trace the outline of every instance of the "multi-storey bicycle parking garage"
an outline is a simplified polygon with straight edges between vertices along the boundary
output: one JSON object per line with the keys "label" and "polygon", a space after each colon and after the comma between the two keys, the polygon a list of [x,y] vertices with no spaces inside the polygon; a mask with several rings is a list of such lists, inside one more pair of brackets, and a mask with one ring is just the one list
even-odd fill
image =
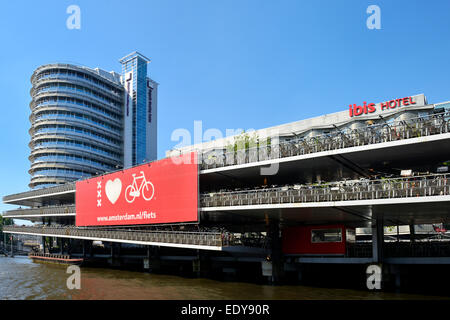
{"label": "multi-storey bicycle parking garage", "polygon": [[[167,157],[175,157],[195,151],[198,157],[198,220],[188,223],[181,223],[75,227],[77,208],[75,204],[78,190],[75,183],[8,195],[2,199],[6,203],[24,206],[4,213],[5,217],[28,219],[38,224],[34,226],[6,227],[5,232],[13,234],[33,234],[61,239],[70,243],[77,240],[82,241],[84,255],[86,242],[99,241],[111,244],[111,257],[115,256],[116,248],[112,243],[127,243],[149,249],[140,257],[149,260],[156,259],[150,248],[160,248],[165,259],[181,261],[205,261],[204,251],[211,261],[245,261],[271,267],[270,276],[278,280],[284,273],[301,272],[302,265],[319,264],[348,264],[364,266],[368,264],[450,264],[450,244],[446,230],[450,215],[450,177],[448,169],[450,162],[450,103],[428,104],[424,94],[390,101],[407,101],[409,105],[399,105],[387,102],[373,105],[366,113],[364,107],[353,105],[351,115],[346,111],[234,136],[168,151]],[[430,226],[429,231],[423,233],[424,225]],[[400,234],[400,228],[408,230]]]}

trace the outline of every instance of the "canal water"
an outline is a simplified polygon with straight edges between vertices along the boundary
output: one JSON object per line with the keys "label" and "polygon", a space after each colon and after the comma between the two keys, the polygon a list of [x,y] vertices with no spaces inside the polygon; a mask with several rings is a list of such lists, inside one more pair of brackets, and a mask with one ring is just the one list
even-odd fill
{"label": "canal water", "polygon": [[278,286],[262,285],[238,282],[225,282],[206,279],[190,278],[168,275],[159,275],[139,272],[94,268],[81,268],[81,289],[68,290],[66,283],[70,274],[66,273],[66,267],[52,264],[33,263],[28,257],[0,257],[0,300],[31,299],[94,299],[173,300],[220,300],[225,299],[242,300],[286,299],[303,300],[318,299],[325,300],[336,299],[379,300],[402,299],[440,299],[445,297],[375,292],[341,289],[329,289],[294,285],[290,286]]}

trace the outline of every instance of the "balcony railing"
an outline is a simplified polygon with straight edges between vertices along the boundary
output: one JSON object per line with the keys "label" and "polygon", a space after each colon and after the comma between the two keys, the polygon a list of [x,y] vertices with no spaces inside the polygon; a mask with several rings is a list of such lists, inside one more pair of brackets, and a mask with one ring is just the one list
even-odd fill
{"label": "balcony railing", "polygon": [[25,198],[29,198],[43,196],[50,196],[57,193],[67,192],[71,192],[75,193],[75,183],[68,183],[58,186],[40,189],[27,191],[10,195],[4,196],[3,199],[4,202],[12,201]]}
{"label": "balcony railing", "polygon": [[437,240],[431,241],[402,242],[384,242],[384,255],[387,257],[450,257],[450,241],[446,239],[442,241]]}
{"label": "balcony railing", "polygon": [[221,233],[209,232],[191,232],[169,231],[136,231],[115,229],[115,230],[87,228],[69,227],[37,226],[4,226],[4,232],[21,233],[31,233],[37,235],[63,236],[76,238],[81,237],[93,239],[110,239],[143,242],[154,242],[178,244],[213,246],[217,246],[221,247],[229,244]]}
{"label": "balcony railing", "polygon": [[423,176],[375,180],[370,180],[366,179],[357,181],[348,181],[310,185],[295,185],[273,188],[263,188],[251,190],[210,193],[201,195],[201,207],[241,206],[252,205],[294,203],[322,202],[360,200],[368,200],[398,198],[450,195],[450,174],[436,174]]}
{"label": "balcony railing", "polygon": [[31,208],[17,209],[4,212],[3,215],[4,217],[17,216],[40,215],[64,215],[75,214],[75,205],[67,205],[65,206],[49,206],[37,208]]}
{"label": "balcony railing", "polygon": [[268,160],[272,159],[276,159],[347,148],[408,139],[446,133],[450,132],[450,111],[438,114],[433,114],[405,120],[368,126],[363,128],[341,130],[337,129],[330,133],[316,136],[299,138],[284,142],[278,143],[269,142],[264,144],[260,142],[258,147],[249,148],[245,148],[235,151],[226,151],[222,149],[214,150],[209,150],[198,155],[201,160],[201,169],[203,170]]}

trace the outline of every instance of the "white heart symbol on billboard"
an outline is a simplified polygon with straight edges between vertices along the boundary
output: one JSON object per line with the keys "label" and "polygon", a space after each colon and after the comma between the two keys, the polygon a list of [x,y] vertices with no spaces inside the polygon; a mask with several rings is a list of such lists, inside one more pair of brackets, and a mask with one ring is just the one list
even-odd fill
{"label": "white heart symbol on billboard", "polygon": [[121,192],[122,186],[121,180],[117,177],[114,181],[110,180],[107,181],[105,188],[106,195],[110,202],[113,204],[116,202],[119,197]]}

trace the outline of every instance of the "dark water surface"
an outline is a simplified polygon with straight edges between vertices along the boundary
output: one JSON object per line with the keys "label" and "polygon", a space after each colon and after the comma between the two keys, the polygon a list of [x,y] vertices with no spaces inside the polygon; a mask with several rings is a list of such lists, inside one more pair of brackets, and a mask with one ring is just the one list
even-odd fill
{"label": "dark water surface", "polygon": [[316,299],[359,299],[373,299],[377,300],[396,299],[440,299],[446,297],[438,297],[404,294],[387,293],[340,289],[328,289],[294,285],[290,286],[273,286],[234,282],[224,282],[206,279],[186,278],[169,275],[160,275],[137,272],[107,269],[89,268],[81,268],[81,290],[69,290],[66,285],[67,278],[71,275],[66,273],[66,267],[57,265],[34,263],[27,257],[18,257],[14,258],[0,257],[0,300],[11,299],[126,299],[139,300],[143,299],[154,300],[160,299],[169,300],[178,299],[183,300],[187,299],[214,300],[229,299],[244,300],[285,299],[303,300]]}

